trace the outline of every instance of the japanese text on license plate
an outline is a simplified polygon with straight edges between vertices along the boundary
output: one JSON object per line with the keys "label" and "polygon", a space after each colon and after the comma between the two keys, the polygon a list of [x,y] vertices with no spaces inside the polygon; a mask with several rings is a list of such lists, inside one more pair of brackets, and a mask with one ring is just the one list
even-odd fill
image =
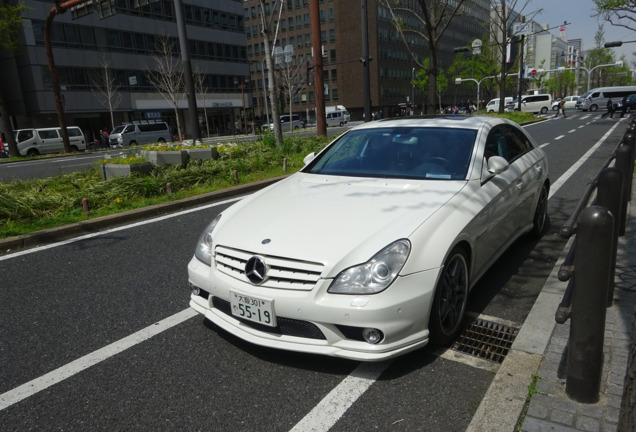
{"label": "japanese text on license plate", "polygon": [[258,298],[231,291],[230,292],[230,296],[231,310],[233,315],[244,319],[268,326],[275,327],[276,325],[276,318],[272,306],[272,301],[270,300]]}

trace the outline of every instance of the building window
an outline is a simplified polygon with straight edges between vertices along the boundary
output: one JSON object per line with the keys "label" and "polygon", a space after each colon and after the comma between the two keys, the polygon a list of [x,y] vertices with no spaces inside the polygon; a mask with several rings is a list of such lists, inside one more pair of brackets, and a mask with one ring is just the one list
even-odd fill
{"label": "building window", "polygon": [[332,92],[332,99],[334,100],[338,100],[339,98],[339,94],[338,89],[333,89]]}
{"label": "building window", "polygon": [[329,29],[329,41],[331,42],[335,42],[336,40],[336,36],[335,29]]}

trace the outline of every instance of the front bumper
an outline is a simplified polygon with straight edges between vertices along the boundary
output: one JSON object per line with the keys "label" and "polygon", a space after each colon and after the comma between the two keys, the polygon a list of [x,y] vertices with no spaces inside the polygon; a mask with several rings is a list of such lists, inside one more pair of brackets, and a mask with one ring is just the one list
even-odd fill
{"label": "front bumper", "polygon": [[[400,277],[384,292],[373,295],[340,295],[326,293],[331,280],[321,279],[310,291],[274,289],[253,285],[210,268],[193,257],[188,266],[189,283],[201,290],[200,295],[191,294],[190,306],[221,328],[244,340],[262,346],[293,351],[326,355],[361,361],[379,361],[395,357],[425,346],[428,342],[428,325],[430,309],[439,269],[420,272]],[[229,306],[230,290],[250,296],[272,299],[274,312],[279,321],[279,328],[269,328],[243,320],[231,314]],[[363,328],[372,328],[380,330],[384,336],[380,343],[370,344],[360,337]],[[291,326],[301,328],[301,332],[287,331]]]}

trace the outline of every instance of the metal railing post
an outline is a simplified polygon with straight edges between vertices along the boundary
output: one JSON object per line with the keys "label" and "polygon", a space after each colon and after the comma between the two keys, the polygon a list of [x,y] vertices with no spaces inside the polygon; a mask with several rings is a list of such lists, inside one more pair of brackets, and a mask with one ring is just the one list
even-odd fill
{"label": "metal railing post", "polygon": [[615,271],[619,232],[622,221],[626,214],[622,213],[623,192],[624,184],[623,180],[624,176],[622,172],[617,168],[604,168],[599,175],[596,204],[607,209],[614,217],[614,221],[611,236],[612,240],[610,260],[610,265],[608,277],[608,288],[607,307],[612,306],[613,302]]}
{"label": "metal railing post", "polygon": [[575,255],[575,291],[572,301],[572,309],[567,364],[566,392],[570,398],[583,403],[596,403],[599,399],[600,386],[603,362],[603,345],[605,325],[608,275],[610,265],[611,237],[615,220],[609,210],[599,206],[590,206],[582,211],[579,217],[577,232],[577,249]]}

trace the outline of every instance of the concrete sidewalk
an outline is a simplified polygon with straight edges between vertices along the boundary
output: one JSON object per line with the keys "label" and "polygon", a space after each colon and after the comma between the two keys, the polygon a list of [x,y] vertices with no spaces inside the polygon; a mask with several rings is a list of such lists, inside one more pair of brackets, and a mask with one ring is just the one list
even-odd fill
{"label": "concrete sidewalk", "polygon": [[536,392],[532,396],[520,430],[524,432],[573,432],[577,431],[594,432],[627,432],[618,430],[618,423],[635,313],[636,297],[636,206],[628,205],[626,236],[619,238],[615,279],[614,304],[607,309],[604,345],[604,360],[599,402],[594,404],[579,403],[570,399],[566,392],[566,368],[570,321],[560,325],[555,322],[555,313],[568,283],[559,281],[557,275],[564,258],[558,261],[513,344],[511,350],[501,366],[467,430],[471,432],[513,432],[522,415],[531,384],[536,376]]}

